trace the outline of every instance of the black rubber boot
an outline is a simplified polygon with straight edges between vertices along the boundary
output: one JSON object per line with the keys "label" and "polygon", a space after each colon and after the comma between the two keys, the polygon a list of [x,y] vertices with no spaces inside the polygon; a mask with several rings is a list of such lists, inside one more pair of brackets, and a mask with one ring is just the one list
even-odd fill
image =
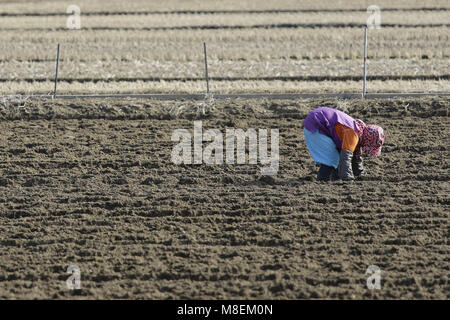
{"label": "black rubber boot", "polygon": [[317,179],[319,181],[333,181],[337,180],[338,176],[337,169],[336,169],[333,167],[321,164],[321,165],[318,172]]}
{"label": "black rubber boot", "polygon": [[354,180],[354,176],[352,168],[352,162],[353,154],[351,151],[347,150],[341,150],[340,155],[340,160],[338,168],[338,175],[339,179],[346,180]]}
{"label": "black rubber boot", "polygon": [[352,162],[352,169],[355,177],[361,176],[365,176],[367,174],[365,168],[364,170],[363,162],[362,158],[354,156],[353,155]]}

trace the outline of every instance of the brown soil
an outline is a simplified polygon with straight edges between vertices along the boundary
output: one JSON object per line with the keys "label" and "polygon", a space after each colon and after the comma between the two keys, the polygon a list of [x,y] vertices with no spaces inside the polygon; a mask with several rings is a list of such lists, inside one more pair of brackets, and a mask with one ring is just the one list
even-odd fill
{"label": "brown soil", "polygon": [[[116,101],[63,101],[5,102],[0,109],[0,298],[144,298],[148,299],[185,298],[242,299],[355,298],[449,298],[448,276],[449,184],[449,98],[434,99],[349,101],[325,100],[278,101],[256,100],[252,101],[168,102],[130,100]],[[315,181],[316,167],[308,154],[300,125],[309,110],[322,105],[337,107],[356,117],[385,128],[387,137],[381,158],[366,160],[369,176],[353,182],[320,183]],[[170,139],[173,130],[179,128],[193,129],[193,119],[202,119],[204,128],[278,128],[280,132],[280,171],[274,179],[261,179],[258,165],[173,165],[170,158],[173,145]],[[372,264],[381,267],[381,290],[367,290],[365,269]],[[69,291],[66,286],[67,267],[74,264],[81,268],[81,290]]]}

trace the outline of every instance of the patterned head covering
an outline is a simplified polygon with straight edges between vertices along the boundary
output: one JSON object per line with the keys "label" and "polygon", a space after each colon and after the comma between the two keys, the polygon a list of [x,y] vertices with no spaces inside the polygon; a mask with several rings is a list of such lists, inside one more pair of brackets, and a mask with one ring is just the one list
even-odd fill
{"label": "patterned head covering", "polygon": [[361,148],[364,154],[368,156],[374,157],[378,157],[381,153],[382,145],[385,139],[384,131],[381,127],[374,125],[366,125],[362,120],[356,119],[356,126],[358,133],[361,138]]}

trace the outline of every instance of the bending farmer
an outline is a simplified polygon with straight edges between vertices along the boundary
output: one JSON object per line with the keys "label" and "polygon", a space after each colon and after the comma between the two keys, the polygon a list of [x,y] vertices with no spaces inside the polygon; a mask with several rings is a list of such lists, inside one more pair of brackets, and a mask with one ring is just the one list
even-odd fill
{"label": "bending farmer", "polygon": [[385,136],[383,129],[375,125],[366,125],[363,121],[353,118],[341,111],[334,109],[325,107],[321,107],[310,112],[303,122],[304,133],[307,146],[315,162],[321,165],[318,174],[317,179],[321,181],[331,181],[339,179],[348,180],[352,180],[355,176],[366,175],[361,157],[361,152],[368,156],[375,157],[380,155]]}

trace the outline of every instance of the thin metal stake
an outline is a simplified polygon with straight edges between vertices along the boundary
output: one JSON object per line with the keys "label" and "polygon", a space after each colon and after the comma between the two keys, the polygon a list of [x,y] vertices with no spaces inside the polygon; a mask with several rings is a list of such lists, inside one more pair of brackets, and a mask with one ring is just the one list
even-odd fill
{"label": "thin metal stake", "polygon": [[366,87],[367,69],[367,33],[368,29],[366,25],[365,27],[364,32],[364,52],[363,71],[363,98],[367,97],[366,96]]}
{"label": "thin metal stake", "polygon": [[209,79],[208,70],[207,57],[206,44],[204,41],[204,51],[205,67],[205,73],[207,88],[207,93],[208,95],[210,91],[209,88]]}
{"label": "thin metal stake", "polygon": [[58,72],[59,65],[60,49],[60,45],[58,42],[57,48],[57,52],[56,69],[55,78],[54,93],[53,98],[57,97],[56,96],[57,90]]}

